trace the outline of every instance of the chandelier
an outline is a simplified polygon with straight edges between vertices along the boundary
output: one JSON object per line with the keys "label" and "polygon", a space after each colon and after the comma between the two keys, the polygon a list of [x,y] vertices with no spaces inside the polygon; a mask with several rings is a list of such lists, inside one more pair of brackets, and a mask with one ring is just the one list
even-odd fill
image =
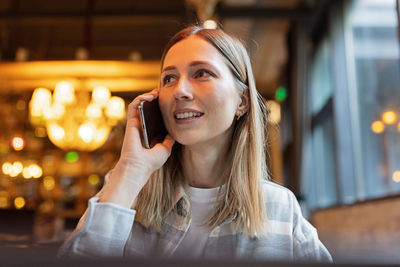
{"label": "chandelier", "polygon": [[122,98],[111,95],[110,91],[105,87],[100,86],[93,89],[92,93],[80,90],[76,91],[71,83],[63,81],[57,84],[53,93],[49,90],[45,88],[38,88],[34,90],[29,106],[30,121],[34,127],[41,128],[45,128],[48,136],[51,142],[58,147],[64,150],[69,150],[92,151],[102,146],[107,140],[112,127],[125,118],[125,104]]}

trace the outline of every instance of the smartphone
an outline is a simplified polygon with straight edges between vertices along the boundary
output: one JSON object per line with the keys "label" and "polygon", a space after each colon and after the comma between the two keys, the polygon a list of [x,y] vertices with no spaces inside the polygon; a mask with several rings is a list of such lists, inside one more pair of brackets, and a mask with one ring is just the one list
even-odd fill
{"label": "smartphone", "polygon": [[167,133],[163,120],[161,112],[159,107],[158,98],[157,98],[150,102],[146,101],[142,101],[139,106],[139,110],[140,118],[142,129],[141,134],[142,140],[142,144],[148,149],[152,148],[154,145],[163,141]]}

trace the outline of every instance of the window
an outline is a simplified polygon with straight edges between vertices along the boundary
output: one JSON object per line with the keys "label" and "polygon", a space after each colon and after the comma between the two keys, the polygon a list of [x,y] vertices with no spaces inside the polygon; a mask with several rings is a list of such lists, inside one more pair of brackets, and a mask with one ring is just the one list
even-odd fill
{"label": "window", "polygon": [[348,204],[356,201],[386,196],[400,193],[400,64],[398,22],[396,11],[396,0],[355,0],[332,4],[334,8],[329,10],[326,33],[316,45],[311,61],[310,77],[308,83],[308,118],[311,123],[304,142],[301,182],[302,194],[306,196],[305,203],[310,210],[338,204]]}
{"label": "window", "polygon": [[302,190],[307,197],[305,200],[308,208],[326,207],[337,203],[337,195],[334,152],[333,124],[332,107],[332,96],[333,90],[331,80],[331,60],[329,43],[327,37],[321,41],[316,51],[311,68],[311,72],[309,94],[308,98],[310,102],[308,106],[311,123],[310,135],[307,137],[306,160],[306,169],[303,177],[306,181],[303,185]]}
{"label": "window", "polygon": [[[345,26],[345,37],[348,62],[349,74],[349,90],[353,92],[353,128],[360,130],[354,132],[359,138],[358,154],[360,158],[360,173],[359,198],[374,198],[400,192],[400,183],[395,181],[395,171],[400,169],[400,89],[399,46],[397,28],[396,4],[394,0],[358,0],[352,2],[348,9]],[[384,120],[383,116],[390,116]]]}

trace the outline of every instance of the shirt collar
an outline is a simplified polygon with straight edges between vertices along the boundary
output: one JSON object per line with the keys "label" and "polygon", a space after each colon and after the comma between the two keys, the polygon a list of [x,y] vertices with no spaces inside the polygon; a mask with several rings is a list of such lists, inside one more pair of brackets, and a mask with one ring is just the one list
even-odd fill
{"label": "shirt collar", "polygon": [[[179,230],[186,231],[191,219],[191,203],[190,198],[183,185],[179,183],[175,188],[174,204],[171,210],[169,211],[167,216],[164,221],[167,224]],[[230,215],[219,224],[218,228],[226,224],[234,222],[237,218],[239,212],[234,212],[236,213]]]}
{"label": "shirt collar", "polygon": [[167,214],[166,219],[165,217],[164,223],[173,227],[179,230],[185,231],[190,222],[191,217],[190,215],[191,209],[191,205],[189,197],[185,190],[183,185],[180,184],[175,187],[175,194],[172,208]]}

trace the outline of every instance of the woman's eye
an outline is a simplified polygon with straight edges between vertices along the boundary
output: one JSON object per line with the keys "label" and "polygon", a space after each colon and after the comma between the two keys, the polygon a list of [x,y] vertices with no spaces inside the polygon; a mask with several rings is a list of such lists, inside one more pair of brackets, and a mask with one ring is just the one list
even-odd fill
{"label": "woman's eye", "polygon": [[213,76],[212,73],[206,70],[200,70],[196,72],[194,76],[194,78],[201,78],[206,77]]}
{"label": "woman's eye", "polygon": [[165,85],[176,80],[175,76],[171,75],[166,75],[163,79],[163,85]]}

